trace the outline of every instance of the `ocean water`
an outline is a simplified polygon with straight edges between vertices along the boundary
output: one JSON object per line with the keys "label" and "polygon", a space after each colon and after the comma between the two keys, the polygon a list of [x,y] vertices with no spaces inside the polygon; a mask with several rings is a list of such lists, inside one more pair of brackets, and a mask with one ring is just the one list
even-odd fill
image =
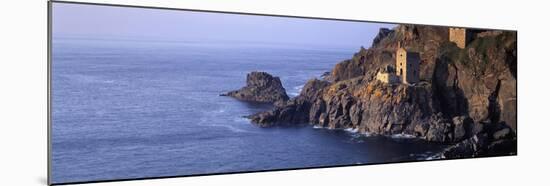
{"label": "ocean water", "polygon": [[382,137],[369,137],[348,131],[321,129],[312,127],[260,128],[255,126],[242,116],[269,109],[271,105],[244,102],[218,95],[245,86],[246,74],[251,71],[265,71],[280,78],[290,97],[296,96],[305,82],[330,70],[337,62],[351,57],[358,48],[295,46],[259,43],[208,43],[186,42],[135,41],[127,40],[113,41],[90,39],[68,39],[54,38],[52,50],[52,182],[59,183],[201,174],[327,166],[394,162],[424,159],[442,147],[415,139],[397,139]]}

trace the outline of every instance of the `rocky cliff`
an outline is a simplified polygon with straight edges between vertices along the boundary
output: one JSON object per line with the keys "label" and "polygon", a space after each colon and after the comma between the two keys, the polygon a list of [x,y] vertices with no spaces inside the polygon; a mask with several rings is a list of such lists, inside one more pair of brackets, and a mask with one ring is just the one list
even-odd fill
{"label": "rocky cliff", "polygon": [[289,98],[279,78],[271,75],[265,72],[252,72],[247,75],[246,82],[246,86],[238,90],[231,91],[220,96],[230,96],[240,100],[270,103],[276,103],[278,104],[288,100]]}
{"label": "rocky cliff", "polygon": [[[515,153],[516,109],[516,69],[517,61],[516,32],[476,30],[473,40],[462,50],[448,40],[448,27],[409,25],[400,25],[392,30],[382,29],[369,49],[362,48],[348,60],[338,63],[325,80],[314,79],[307,82],[300,95],[270,110],[249,116],[252,122],[264,127],[279,125],[311,124],[331,128],[354,128],[361,132],[381,135],[404,134],[411,135],[431,141],[443,143],[456,144],[448,149],[443,157],[460,157],[477,156],[490,153],[497,154],[506,154]],[[374,78],[378,70],[387,65],[395,65],[395,52],[398,42],[408,50],[419,52],[421,56],[420,69],[420,82],[413,85],[398,84],[394,85],[383,84]],[[471,153],[461,154],[456,152],[467,152],[461,149],[471,149]]]}

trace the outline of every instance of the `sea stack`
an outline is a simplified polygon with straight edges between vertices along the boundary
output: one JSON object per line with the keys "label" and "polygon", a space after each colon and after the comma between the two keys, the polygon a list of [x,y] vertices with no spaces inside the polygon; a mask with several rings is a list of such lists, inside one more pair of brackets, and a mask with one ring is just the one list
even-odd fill
{"label": "sea stack", "polygon": [[246,101],[250,101],[266,103],[278,103],[283,102],[288,100],[289,98],[279,78],[280,77],[275,77],[265,72],[257,72],[255,71],[247,74],[246,86],[238,90],[231,91],[220,96],[230,96],[240,100]]}

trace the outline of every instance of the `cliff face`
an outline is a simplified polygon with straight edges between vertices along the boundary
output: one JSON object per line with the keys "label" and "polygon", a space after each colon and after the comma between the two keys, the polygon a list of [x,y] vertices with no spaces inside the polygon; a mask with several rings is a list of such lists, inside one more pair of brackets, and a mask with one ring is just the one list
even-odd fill
{"label": "cliff face", "polygon": [[[253,122],[265,127],[276,125],[312,124],[330,128],[354,128],[362,132],[381,135],[402,134],[413,135],[431,141],[447,143],[456,143],[469,140],[479,142],[482,136],[489,136],[482,146],[487,148],[499,140],[515,140],[516,118],[516,32],[477,31],[473,40],[462,50],[448,40],[448,27],[401,25],[390,31],[382,29],[369,49],[361,48],[351,59],[343,61],[335,66],[327,80],[309,80],[300,95],[271,110],[249,116]],[[420,82],[413,85],[390,85],[381,83],[375,79],[375,75],[381,67],[395,64],[395,52],[398,41],[408,50],[419,52],[421,56],[420,67]],[[507,130],[505,137],[493,138],[493,134]],[[514,146],[504,147],[508,151],[515,147],[515,143],[500,143]]]}
{"label": "cliff face", "polygon": [[497,35],[488,36],[476,38],[469,46],[462,50],[450,45],[443,46],[439,56],[436,60],[436,68],[434,74],[435,93],[437,92],[442,104],[447,106],[442,108],[443,112],[449,115],[458,114],[468,114],[475,122],[496,123],[503,122],[509,126],[515,131],[516,127],[516,92],[517,88],[516,75],[516,67],[517,61],[516,50],[516,33],[504,32]]}

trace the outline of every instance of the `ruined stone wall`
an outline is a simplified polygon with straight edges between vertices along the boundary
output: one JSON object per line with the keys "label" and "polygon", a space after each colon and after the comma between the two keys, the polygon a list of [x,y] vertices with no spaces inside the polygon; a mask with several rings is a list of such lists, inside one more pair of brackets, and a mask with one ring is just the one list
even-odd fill
{"label": "ruined stone wall", "polygon": [[406,70],[407,68],[406,75],[406,81],[403,81],[410,84],[419,82],[420,68],[419,64],[420,62],[420,55],[417,53],[408,53],[407,56],[407,65]]}
{"label": "ruined stone wall", "polygon": [[466,29],[462,28],[449,28],[449,41],[456,43],[459,48],[465,48],[466,44]]}
{"label": "ruined stone wall", "polygon": [[382,83],[391,84],[395,84],[400,82],[399,78],[394,74],[392,73],[382,72],[378,72],[377,77],[376,75],[377,80],[381,81]]}

